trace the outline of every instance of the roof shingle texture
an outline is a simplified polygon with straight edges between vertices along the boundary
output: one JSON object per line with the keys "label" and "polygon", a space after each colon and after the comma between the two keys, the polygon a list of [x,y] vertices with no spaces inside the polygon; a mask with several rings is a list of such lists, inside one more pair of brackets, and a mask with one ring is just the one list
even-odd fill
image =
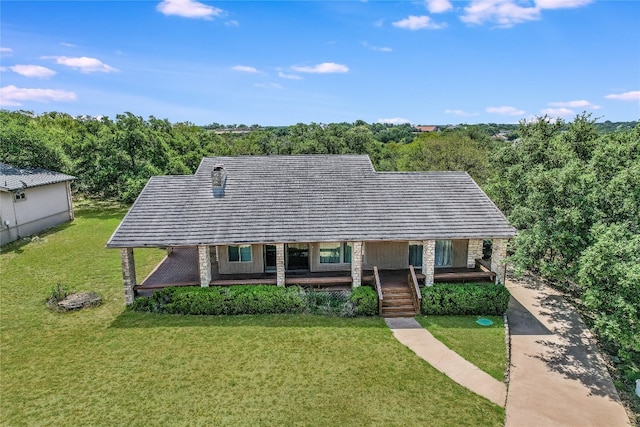
{"label": "roof shingle texture", "polygon": [[68,181],[74,180],[76,177],[40,168],[21,168],[12,166],[4,163],[0,163],[0,189],[11,191]]}
{"label": "roof shingle texture", "polygon": [[[302,155],[297,156],[257,156],[204,158],[194,176],[166,176],[152,177],[107,244],[112,247],[179,246],[255,243],[275,243],[341,241],[391,241],[469,238],[510,238],[516,233],[503,215],[466,172],[461,172],[375,172],[367,155]],[[224,197],[213,198],[211,173],[215,164],[223,164],[227,177]]]}

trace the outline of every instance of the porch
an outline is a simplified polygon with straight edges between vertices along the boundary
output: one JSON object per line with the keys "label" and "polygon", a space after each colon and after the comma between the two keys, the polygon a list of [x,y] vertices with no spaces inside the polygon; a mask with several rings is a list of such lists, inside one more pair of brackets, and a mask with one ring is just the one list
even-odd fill
{"label": "porch", "polygon": [[[142,295],[151,293],[156,290],[171,286],[201,286],[200,275],[198,263],[198,251],[196,247],[186,247],[169,250],[166,258],[139,284],[134,287],[135,292]],[[315,287],[328,290],[350,289],[352,285],[352,277],[350,271],[330,271],[324,272],[292,271],[285,274],[285,285],[291,286],[296,285],[308,287]],[[434,282],[462,281],[460,282],[483,281],[491,282],[495,280],[496,273],[490,271],[490,265],[486,261],[476,260],[476,266],[472,268],[436,268],[434,274]],[[261,284],[270,285],[277,285],[276,273],[256,273],[224,274],[220,273],[216,262],[212,262],[210,286],[255,285]],[[373,271],[365,270],[362,275],[362,284],[372,285],[374,280]],[[425,285],[425,275],[419,272],[415,275],[421,287]],[[399,277],[407,277],[407,270],[391,270],[399,273]]]}

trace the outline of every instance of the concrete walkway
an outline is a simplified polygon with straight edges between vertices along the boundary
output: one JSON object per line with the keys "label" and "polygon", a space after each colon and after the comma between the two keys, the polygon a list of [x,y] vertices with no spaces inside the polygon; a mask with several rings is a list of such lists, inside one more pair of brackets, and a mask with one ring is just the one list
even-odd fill
{"label": "concrete walkway", "polygon": [[398,341],[414,351],[417,355],[461,385],[499,405],[504,407],[507,393],[506,385],[478,368],[448,348],[434,337],[430,332],[425,329],[413,318],[385,318],[385,321]]}
{"label": "concrete walkway", "polygon": [[511,364],[509,388],[506,406],[506,427],[545,427],[550,426],[575,427],[608,427],[629,426],[630,422],[611,379],[591,338],[591,334],[577,314],[561,295],[533,277],[526,277],[518,281],[508,279],[506,285],[513,296],[507,313],[511,336]]}

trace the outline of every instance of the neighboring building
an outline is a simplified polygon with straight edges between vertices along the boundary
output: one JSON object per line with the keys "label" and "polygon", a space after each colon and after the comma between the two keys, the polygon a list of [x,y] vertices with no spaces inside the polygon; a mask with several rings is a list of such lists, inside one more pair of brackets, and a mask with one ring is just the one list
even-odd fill
{"label": "neighboring building", "polygon": [[39,168],[20,168],[0,163],[0,245],[28,236],[39,233],[41,231],[74,219],[72,199],[70,184],[76,177]]}
{"label": "neighboring building", "polygon": [[274,283],[281,286],[292,282],[301,272],[316,273],[342,272],[355,288],[363,282],[363,270],[382,269],[407,269],[412,265],[421,269],[426,285],[432,284],[440,269],[473,269],[482,254],[483,239],[493,239],[492,277],[504,283],[504,267],[501,262],[506,252],[506,241],[516,234],[504,216],[466,172],[376,172],[367,155],[300,155],[296,156],[256,156],[204,158],[194,176],[153,176],[108,242],[107,247],[121,249],[126,304],[133,303],[136,280],[133,248],[151,247],[194,248],[192,263],[197,264],[201,286],[213,285],[212,276],[230,278],[236,275],[271,274]]}
{"label": "neighboring building", "polygon": [[419,133],[424,132],[435,132],[439,131],[439,128],[436,126],[427,126],[419,125],[414,127],[415,131],[415,132]]}

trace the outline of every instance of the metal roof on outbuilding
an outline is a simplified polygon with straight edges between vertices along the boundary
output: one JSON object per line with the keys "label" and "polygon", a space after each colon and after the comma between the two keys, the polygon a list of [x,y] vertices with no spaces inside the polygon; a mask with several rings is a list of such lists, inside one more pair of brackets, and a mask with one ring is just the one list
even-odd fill
{"label": "metal roof on outbuilding", "polygon": [[[367,155],[299,155],[295,156],[256,156],[204,158],[193,176],[153,176],[108,242],[108,247],[183,246],[254,243],[276,243],[338,241],[388,241],[481,238],[509,238],[515,236],[515,230],[493,203],[466,172],[376,172]],[[212,174],[214,166],[223,165],[225,175],[224,196],[213,197]]]}
{"label": "metal roof on outbuilding", "polygon": [[27,188],[34,187],[56,183],[74,180],[76,177],[40,168],[21,168],[9,165],[4,163],[0,163],[0,190],[12,191]]}

